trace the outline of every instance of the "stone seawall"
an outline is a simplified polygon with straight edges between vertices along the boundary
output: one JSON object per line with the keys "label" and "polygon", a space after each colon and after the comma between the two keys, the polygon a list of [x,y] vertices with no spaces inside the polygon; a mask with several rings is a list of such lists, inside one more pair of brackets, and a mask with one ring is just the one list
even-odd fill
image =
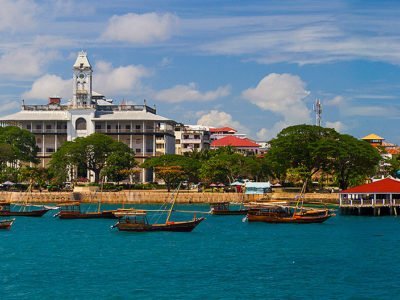
{"label": "stone seawall", "polygon": [[[100,201],[103,203],[131,203],[135,204],[142,203],[148,204],[153,203],[163,203],[171,199],[172,194],[165,191],[147,191],[128,190],[119,192],[88,193],[66,192],[35,192],[31,193],[21,192],[4,192],[0,193],[0,201],[7,201],[23,203],[23,202],[32,203],[58,203],[70,201],[79,201],[85,203],[96,202]],[[258,195],[244,195],[232,193],[202,193],[185,191],[181,191],[178,196],[177,203],[208,203],[223,202],[227,201],[232,202],[246,202],[276,200],[295,201],[297,193],[271,193],[264,196]],[[305,202],[318,202],[338,204],[338,194],[334,193],[329,194],[307,193],[305,196]]]}

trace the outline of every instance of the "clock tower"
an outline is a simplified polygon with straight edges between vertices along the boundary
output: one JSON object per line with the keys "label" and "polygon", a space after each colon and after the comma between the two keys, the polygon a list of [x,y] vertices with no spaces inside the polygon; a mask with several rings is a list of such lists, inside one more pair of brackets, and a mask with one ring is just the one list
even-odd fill
{"label": "clock tower", "polygon": [[92,103],[92,75],[93,71],[91,66],[87,57],[87,53],[83,51],[80,51],[76,60],[73,66],[73,91],[72,108],[90,108]]}

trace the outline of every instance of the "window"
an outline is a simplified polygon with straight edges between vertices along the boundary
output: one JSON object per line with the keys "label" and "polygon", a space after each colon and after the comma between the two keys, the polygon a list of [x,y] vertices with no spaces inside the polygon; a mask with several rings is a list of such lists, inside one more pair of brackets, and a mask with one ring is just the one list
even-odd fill
{"label": "window", "polygon": [[189,135],[184,135],[184,139],[189,139]]}
{"label": "window", "polygon": [[86,130],[87,128],[86,120],[83,118],[78,118],[76,121],[75,126],[77,131],[78,130]]}
{"label": "window", "polygon": [[31,124],[27,124],[26,127],[27,130],[31,130]]}
{"label": "window", "polygon": [[107,130],[111,130],[111,125],[107,125]]}
{"label": "window", "polygon": [[157,144],[156,147],[156,149],[164,149],[164,144]]}
{"label": "window", "polygon": [[46,126],[46,130],[47,128],[48,130],[53,128],[52,127],[50,124],[47,124]]}
{"label": "window", "polygon": [[130,130],[131,128],[131,126],[130,125],[126,125],[125,128],[125,129]]}
{"label": "window", "polygon": [[41,124],[37,124],[36,127],[37,130],[41,130],[42,129],[42,125]]}
{"label": "window", "polygon": [[141,125],[135,125],[135,129],[141,129]]}
{"label": "window", "polygon": [[178,139],[176,139],[175,143],[178,144],[180,144],[182,142]]}
{"label": "window", "polygon": [[196,135],[195,134],[194,139],[200,139],[200,135]]}
{"label": "window", "polygon": [[140,148],[136,148],[135,151],[137,153],[141,153],[141,149]]}
{"label": "window", "polygon": [[101,130],[102,128],[101,124],[96,124],[95,127],[96,130]]}
{"label": "window", "polygon": [[49,153],[53,153],[54,152],[54,148],[46,148],[46,152]]}

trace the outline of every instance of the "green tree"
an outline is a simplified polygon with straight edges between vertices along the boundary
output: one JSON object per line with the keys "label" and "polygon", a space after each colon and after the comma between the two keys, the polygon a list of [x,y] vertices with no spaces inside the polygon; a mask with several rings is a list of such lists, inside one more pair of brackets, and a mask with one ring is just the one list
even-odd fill
{"label": "green tree", "polygon": [[276,138],[270,141],[271,147],[266,156],[269,164],[273,169],[276,177],[280,179],[284,178],[286,175],[288,170],[298,170],[297,173],[303,181],[307,180],[311,183],[311,177],[320,170],[321,170],[325,162],[321,158],[320,153],[317,151],[319,143],[324,140],[333,140],[340,135],[333,129],[325,128],[319,126],[305,125],[296,125],[285,128],[278,134]]}
{"label": "green tree", "polygon": [[358,184],[364,181],[366,177],[372,176],[376,174],[377,168],[381,159],[379,152],[366,141],[359,140],[349,135],[344,134],[339,136],[335,139],[328,139],[322,140],[314,150],[316,154],[323,163],[322,167],[324,171],[329,172],[335,176],[341,189],[346,189],[349,185]]}
{"label": "green tree", "polygon": [[119,156],[118,163],[124,168],[131,165],[134,157],[133,151],[125,144],[114,140],[110,137],[99,133],[95,133],[89,136],[75,139],[74,141],[64,143],[56,153],[52,157],[50,164],[51,172],[57,176],[66,177],[68,170],[71,170],[71,166],[82,165],[88,170],[93,171],[95,178],[95,182],[98,183],[100,178],[100,173],[107,164],[107,159],[112,159],[116,161],[116,155]]}
{"label": "green tree", "polygon": [[131,152],[127,152],[123,151],[116,151],[110,154],[107,158],[105,167],[102,169],[101,174],[102,177],[106,176],[108,181],[113,181],[118,183],[123,180],[127,179],[132,174],[129,171],[138,165],[137,161],[134,158]]}
{"label": "green tree", "polygon": [[38,147],[37,148],[34,135],[28,131],[15,126],[9,126],[5,127],[0,127],[0,143],[10,145],[13,153],[13,156],[9,158],[13,161],[17,161],[38,163],[37,155]]}

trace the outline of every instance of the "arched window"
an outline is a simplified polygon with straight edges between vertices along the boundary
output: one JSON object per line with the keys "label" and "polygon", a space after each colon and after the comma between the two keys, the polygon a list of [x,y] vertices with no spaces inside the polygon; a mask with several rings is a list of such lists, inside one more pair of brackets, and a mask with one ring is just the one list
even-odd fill
{"label": "arched window", "polygon": [[86,130],[87,128],[86,120],[83,118],[78,118],[76,121],[76,127],[75,125],[76,130]]}

